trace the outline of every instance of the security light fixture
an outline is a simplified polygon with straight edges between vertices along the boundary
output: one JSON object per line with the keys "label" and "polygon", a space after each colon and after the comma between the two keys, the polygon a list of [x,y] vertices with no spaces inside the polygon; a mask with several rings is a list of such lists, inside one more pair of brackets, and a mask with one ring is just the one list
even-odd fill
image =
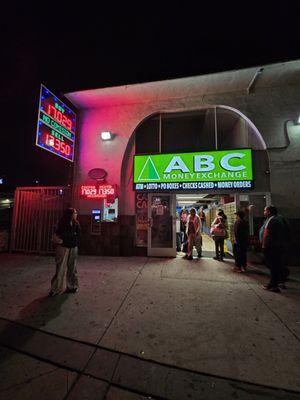
{"label": "security light fixture", "polygon": [[114,135],[109,131],[105,131],[101,132],[101,139],[104,141],[112,140],[114,137]]}

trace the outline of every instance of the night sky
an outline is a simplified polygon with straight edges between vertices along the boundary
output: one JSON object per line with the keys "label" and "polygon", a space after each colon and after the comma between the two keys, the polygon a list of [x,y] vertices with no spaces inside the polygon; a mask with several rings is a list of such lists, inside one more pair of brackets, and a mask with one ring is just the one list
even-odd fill
{"label": "night sky", "polygon": [[67,5],[63,2],[40,3],[34,6],[30,1],[20,5],[6,5],[2,12],[1,31],[1,126],[0,177],[4,176],[8,187],[0,186],[0,190],[16,186],[33,185],[37,179],[41,185],[63,185],[69,182],[71,169],[68,162],[36,147],[35,140],[39,90],[41,82],[58,96],[70,91],[176,78],[292,60],[300,58],[299,7],[282,1],[282,7],[262,8],[262,2],[250,2],[232,7],[228,4],[205,6],[200,2],[175,1],[169,2],[141,2],[136,5],[126,2],[121,5],[116,2],[95,7],[92,2],[86,2],[78,7],[74,2]]}

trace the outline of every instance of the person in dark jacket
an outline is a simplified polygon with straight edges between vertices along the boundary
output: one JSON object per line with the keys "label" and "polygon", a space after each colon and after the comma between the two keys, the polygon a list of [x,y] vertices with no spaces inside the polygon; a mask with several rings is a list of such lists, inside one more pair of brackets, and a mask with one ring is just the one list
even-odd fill
{"label": "person in dark jacket", "polygon": [[267,206],[264,210],[264,215],[266,219],[263,226],[261,230],[262,243],[262,247],[264,255],[266,267],[270,269],[271,278],[269,283],[263,286],[264,289],[274,292],[280,292],[279,286],[278,286],[281,280],[282,270],[282,257],[284,249],[284,233],[283,226],[281,222],[277,216],[277,211],[276,207],[272,206]]}
{"label": "person in dark jacket", "polygon": [[234,235],[233,252],[235,260],[235,267],[233,270],[236,272],[245,272],[247,264],[247,251],[249,232],[249,225],[245,219],[245,215],[244,211],[238,211],[234,214],[236,215],[236,220],[234,224]]}
{"label": "person in dark jacket", "polygon": [[279,287],[283,289],[287,289],[286,288],[285,284],[287,279],[290,274],[290,271],[286,264],[286,257],[292,236],[291,230],[291,226],[289,222],[286,218],[281,215],[277,214],[278,219],[282,225],[283,233],[283,246],[282,261],[281,276],[280,280]]}
{"label": "person in dark jacket", "polygon": [[62,218],[60,219],[56,228],[55,233],[58,238],[58,243],[56,249],[55,261],[56,263],[56,272],[51,281],[51,291],[49,292],[49,296],[54,296],[62,292],[65,272],[66,274],[66,293],[76,293],[78,290],[78,280],[76,266],[78,251],[78,240],[80,233],[80,225],[77,219],[77,211],[73,208],[68,208],[64,213]]}

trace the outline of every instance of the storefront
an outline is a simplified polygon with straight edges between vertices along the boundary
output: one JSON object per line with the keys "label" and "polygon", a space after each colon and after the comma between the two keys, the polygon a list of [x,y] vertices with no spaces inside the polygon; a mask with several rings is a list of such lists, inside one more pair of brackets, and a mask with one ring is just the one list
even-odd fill
{"label": "storefront", "polygon": [[[219,206],[226,211],[229,218],[230,236],[227,248],[231,250],[232,229],[234,221],[234,212],[241,207],[247,212],[252,236],[254,232],[254,218],[252,210],[254,205],[262,216],[263,206],[270,201],[270,194],[268,190],[268,182],[259,182],[259,179],[254,179],[252,162],[253,156],[253,149],[234,149],[230,150],[182,153],[135,155],[133,166],[133,187],[136,192],[137,220],[136,241],[137,245],[147,247],[147,255],[152,256],[176,256],[176,212],[180,213],[182,211],[180,195],[185,194],[185,203],[195,207],[198,211],[201,205],[206,205],[209,212],[206,219],[207,225],[210,226],[216,210]],[[259,177],[262,171],[256,169]],[[257,203],[263,198],[262,205]],[[249,192],[252,196],[250,205]],[[253,191],[255,185],[258,191]],[[191,207],[182,206],[186,209]]]}
{"label": "storefront", "polygon": [[70,93],[65,96],[80,110],[79,137],[75,162],[73,200],[79,211],[84,233],[81,251],[87,254],[116,255],[141,255],[176,256],[176,206],[178,195],[190,194],[213,199],[231,214],[240,207],[248,210],[251,233],[255,234],[262,219],[264,206],[272,201],[286,217],[299,221],[299,189],[294,180],[300,173],[298,156],[300,131],[295,123],[299,110],[300,91],[295,89],[300,81],[300,61],[195,77]]}
{"label": "storefront", "polygon": [[[135,153],[133,165],[133,186],[137,197],[136,204],[140,204],[141,193],[143,193],[144,214],[136,209],[137,220],[136,245],[147,246],[147,255],[176,256],[175,237],[175,210],[178,206],[177,198],[179,194],[189,193],[199,200],[193,204],[198,209],[201,203],[200,199],[208,196],[223,207],[230,216],[230,228],[234,222],[234,213],[239,207],[242,199],[242,207],[248,209],[255,204],[256,217],[262,218],[263,207],[270,199],[269,168],[269,162],[264,142],[255,126],[237,110],[223,106],[207,106],[197,110],[163,113],[150,117],[139,126],[135,133]],[[255,217],[251,211],[250,216],[251,235],[255,233]],[[153,133],[153,142],[147,141],[149,132]],[[163,207],[159,204],[160,200],[168,206]],[[209,151],[194,152],[209,148]],[[242,148],[250,144],[252,148]],[[164,192],[160,197],[156,192]],[[169,215],[163,213],[164,208]],[[212,222],[210,217],[206,223]],[[227,247],[230,249],[230,241]],[[147,198],[145,192],[149,193]],[[251,204],[249,197],[251,193]]]}

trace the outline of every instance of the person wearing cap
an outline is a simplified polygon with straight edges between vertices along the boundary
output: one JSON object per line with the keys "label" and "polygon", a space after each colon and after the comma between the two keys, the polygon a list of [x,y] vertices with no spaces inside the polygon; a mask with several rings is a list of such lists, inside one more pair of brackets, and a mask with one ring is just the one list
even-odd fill
{"label": "person wearing cap", "polygon": [[249,226],[245,218],[245,212],[241,210],[235,213],[236,217],[236,220],[234,224],[234,236],[233,251],[235,262],[235,266],[233,270],[236,272],[245,272],[247,264],[247,251],[249,231]]}

